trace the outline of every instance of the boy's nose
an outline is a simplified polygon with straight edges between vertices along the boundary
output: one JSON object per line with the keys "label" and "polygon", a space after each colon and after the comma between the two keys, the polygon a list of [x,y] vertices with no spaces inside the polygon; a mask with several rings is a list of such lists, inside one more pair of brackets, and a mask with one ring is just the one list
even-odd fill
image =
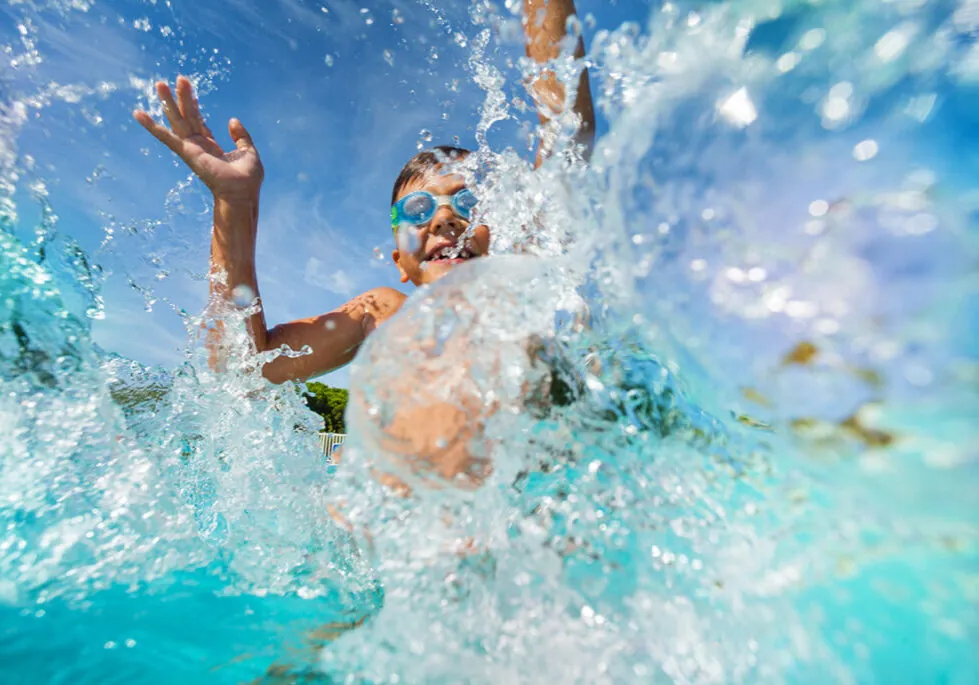
{"label": "boy's nose", "polygon": [[431,232],[436,235],[451,237],[461,234],[465,230],[465,226],[462,220],[449,207],[443,206],[438,208],[431,221],[430,228]]}

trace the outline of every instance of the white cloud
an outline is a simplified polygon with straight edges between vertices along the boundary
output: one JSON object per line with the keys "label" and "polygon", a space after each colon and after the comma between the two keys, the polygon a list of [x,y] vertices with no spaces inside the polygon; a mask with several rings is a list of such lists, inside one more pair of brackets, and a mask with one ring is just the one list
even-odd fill
{"label": "white cloud", "polygon": [[307,260],[304,275],[304,280],[307,284],[322,288],[339,295],[350,297],[354,294],[354,282],[343,269],[328,269],[326,265],[315,257],[311,257]]}

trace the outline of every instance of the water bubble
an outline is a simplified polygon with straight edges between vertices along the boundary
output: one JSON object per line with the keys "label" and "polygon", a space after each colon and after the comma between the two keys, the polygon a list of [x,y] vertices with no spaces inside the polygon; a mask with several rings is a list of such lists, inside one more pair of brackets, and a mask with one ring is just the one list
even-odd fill
{"label": "water bubble", "polygon": [[399,251],[403,253],[413,254],[420,248],[420,242],[418,234],[414,227],[407,224],[403,224],[398,227],[396,241]]}
{"label": "water bubble", "polygon": [[725,272],[726,277],[732,282],[738,284],[743,283],[747,280],[747,275],[744,270],[737,267],[729,267]]}
{"label": "water bubble", "polygon": [[849,117],[851,111],[851,107],[847,96],[836,94],[831,91],[829,95],[824,102],[821,108],[821,112],[823,119],[823,125],[827,128],[834,128]]}
{"label": "water bubble", "polygon": [[431,131],[426,129],[421,129],[419,132],[419,139],[424,142],[427,143],[431,142],[433,136]]}
{"label": "water bubble", "polygon": [[798,53],[790,51],[780,56],[776,62],[776,67],[781,73],[786,73],[794,69],[801,62],[801,57]]}
{"label": "water bubble", "polygon": [[152,31],[152,26],[148,18],[141,18],[133,21],[133,27],[140,31],[147,32]]}
{"label": "water bubble", "polygon": [[717,106],[721,115],[731,123],[739,127],[745,127],[754,122],[757,118],[757,112],[755,107],[749,96],[746,88],[741,88],[734,93]]}
{"label": "water bubble", "polygon": [[827,215],[829,208],[829,204],[826,200],[816,200],[810,203],[808,210],[811,216],[820,217]]}
{"label": "water bubble", "polygon": [[246,284],[239,284],[232,289],[232,299],[235,304],[241,307],[250,306],[256,297],[254,290]]}
{"label": "water bubble", "polygon": [[386,48],[383,52],[383,58],[386,63],[391,66],[394,66],[394,57],[392,51]]}
{"label": "water bubble", "polygon": [[405,22],[405,18],[401,13],[399,9],[395,8],[392,12],[392,22],[397,25],[401,25]]}
{"label": "water bubble", "polygon": [[817,220],[812,220],[805,223],[803,229],[806,234],[814,236],[822,234],[825,231],[826,225],[824,221],[816,219]]}
{"label": "water bubble", "polygon": [[325,63],[327,67],[332,67],[334,64],[334,56],[331,54],[326,54],[324,58],[324,63]]}
{"label": "water bubble", "polygon": [[328,331],[332,331],[336,329],[337,323],[332,319],[327,319],[324,324],[325,329]]}
{"label": "water bubble", "polygon": [[856,144],[853,150],[853,156],[856,161],[867,161],[874,158],[878,152],[878,144],[872,139],[867,139]]}
{"label": "water bubble", "polygon": [[460,32],[456,32],[453,36],[453,41],[458,47],[463,48],[467,46],[468,42],[467,38],[464,34]]}
{"label": "water bubble", "polygon": [[905,24],[888,32],[878,40],[874,47],[874,54],[883,62],[889,62],[899,57],[906,50],[914,31],[913,25]]}
{"label": "water bubble", "polygon": [[806,32],[801,38],[799,42],[799,47],[806,51],[812,51],[822,45],[826,38],[826,31],[821,28],[815,28]]}

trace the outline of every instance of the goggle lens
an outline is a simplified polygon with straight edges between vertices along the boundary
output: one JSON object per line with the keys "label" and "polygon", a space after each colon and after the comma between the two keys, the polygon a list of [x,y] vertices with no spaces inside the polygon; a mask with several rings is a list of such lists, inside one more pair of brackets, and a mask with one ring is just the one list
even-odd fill
{"label": "goggle lens", "polygon": [[405,196],[392,207],[392,227],[396,230],[401,223],[405,223],[417,226],[428,223],[433,217],[440,204],[449,204],[458,216],[468,221],[477,202],[476,196],[467,188],[463,188],[451,197],[437,197],[426,191],[418,191]]}

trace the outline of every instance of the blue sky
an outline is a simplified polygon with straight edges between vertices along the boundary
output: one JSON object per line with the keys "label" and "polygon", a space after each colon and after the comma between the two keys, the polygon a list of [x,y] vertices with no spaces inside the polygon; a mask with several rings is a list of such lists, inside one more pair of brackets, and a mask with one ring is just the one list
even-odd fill
{"label": "blue sky", "polygon": [[[224,128],[228,118],[237,115],[251,131],[266,165],[258,250],[259,280],[270,324],[333,309],[366,288],[384,285],[401,287],[389,259],[392,243],[387,217],[391,183],[405,160],[422,144],[453,143],[472,146],[482,95],[466,66],[476,29],[469,19],[469,4],[407,0],[361,1],[339,0],[49,0],[0,7],[0,37],[12,49],[0,85],[29,106],[17,143],[22,154],[31,156],[37,177],[45,181],[62,230],[74,236],[105,270],[105,319],[95,323],[95,338],[104,348],[147,363],[177,364],[188,339],[175,308],[198,313],[205,303],[210,216],[200,184],[187,182],[189,171],[130,118],[132,108],[147,105],[153,79],[184,73],[200,84],[203,110],[222,143],[231,145]],[[932,161],[943,177],[960,176],[962,187],[973,187],[977,158],[969,153],[977,128],[974,86],[944,93],[936,117],[911,137],[880,109],[832,144],[814,140],[826,181],[786,173],[765,183],[767,196],[754,207],[771,235],[777,235],[780,217],[768,218],[774,199],[791,197],[793,210],[804,214],[810,200],[849,176],[837,172],[854,164],[847,149],[864,137],[890,135],[899,146],[882,146],[877,178],[905,171],[901,154]],[[628,20],[643,22],[650,6],[638,1],[579,0],[587,40]],[[489,137],[492,146],[524,148],[530,117],[510,109],[513,119],[494,126]],[[518,30],[509,32],[515,39],[501,46],[493,42],[493,60],[511,80],[510,96],[526,96],[508,61],[523,55]],[[22,192],[20,232],[29,240],[37,213],[35,204]],[[794,102],[798,115],[781,114],[787,131],[799,124],[819,125],[809,109]],[[775,86],[767,93],[772,107],[786,105]],[[327,382],[346,384],[343,370],[327,377]],[[794,34],[783,27],[774,37],[781,40]],[[787,168],[798,170],[791,147]],[[775,120],[764,116],[751,132]],[[752,159],[763,170],[770,160]],[[607,126],[599,114],[599,135]],[[593,90],[601,88],[593,71]]]}
{"label": "blue sky", "polygon": [[[387,220],[390,187],[401,165],[423,144],[454,143],[472,147],[482,94],[466,67],[475,32],[466,3],[448,3],[440,10],[427,1],[255,0],[108,0],[65,12],[5,5],[0,29],[17,56],[7,78],[20,97],[33,103],[18,140],[19,152],[33,156],[37,175],[45,181],[62,230],[74,237],[106,269],[104,321],[95,322],[95,338],[104,348],[147,363],[174,365],[180,361],[187,334],[173,307],[197,313],[204,303],[210,220],[201,185],[185,182],[190,172],[129,118],[132,108],[146,105],[151,81],[184,73],[200,84],[203,110],[221,143],[230,145],[225,125],[231,115],[240,118],[250,130],[266,165],[257,260],[260,284],[270,324],[329,310],[365,289],[382,285],[401,287],[389,257],[392,246]],[[598,16],[585,35],[647,14],[642,3],[607,5],[590,0],[579,3],[579,13]],[[513,111],[514,119],[494,126],[488,138],[493,146],[526,148],[529,116]],[[493,43],[497,63],[511,78],[516,72],[505,63],[522,55],[522,44],[516,40],[503,46]],[[33,203],[21,197],[22,233],[32,231]],[[346,384],[342,370],[327,377],[328,382]],[[519,81],[512,84],[510,95],[525,96]]]}

